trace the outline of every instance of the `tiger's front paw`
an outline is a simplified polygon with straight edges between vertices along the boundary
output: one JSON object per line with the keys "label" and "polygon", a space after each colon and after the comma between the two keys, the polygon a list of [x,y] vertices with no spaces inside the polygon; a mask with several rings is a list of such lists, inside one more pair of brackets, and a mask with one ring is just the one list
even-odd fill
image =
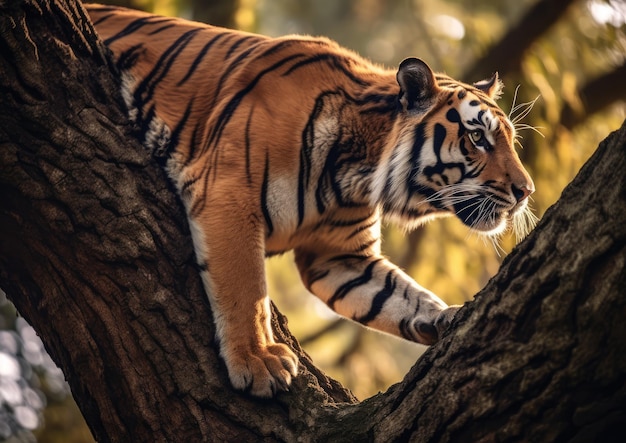
{"label": "tiger's front paw", "polygon": [[452,305],[441,311],[435,320],[434,324],[437,334],[437,339],[440,339],[444,333],[452,323],[455,315],[461,307],[461,305]]}
{"label": "tiger's front paw", "polygon": [[287,391],[293,377],[297,376],[298,366],[298,358],[286,345],[277,343],[246,352],[228,351],[224,356],[228,371],[229,377],[234,388],[240,390],[248,392],[257,397],[270,398],[280,391]]}
{"label": "tiger's front paw", "polygon": [[417,335],[416,341],[430,346],[440,340],[443,334],[451,324],[456,313],[462,307],[459,305],[452,305],[439,312],[435,318],[419,319],[414,322],[414,328]]}

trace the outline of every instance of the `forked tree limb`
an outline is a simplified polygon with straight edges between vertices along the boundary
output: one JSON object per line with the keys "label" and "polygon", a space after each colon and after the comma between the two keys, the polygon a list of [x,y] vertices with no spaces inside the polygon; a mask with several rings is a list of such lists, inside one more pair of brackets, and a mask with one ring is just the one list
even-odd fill
{"label": "forked tree limb", "polygon": [[626,295],[626,125],[606,140],[530,236],[513,251],[492,281],[458,313],[456,323],[442,341],[428,350],[401,383],[361,403],[313,365],[288,331],[286,319],[274,309],[273,324],[278,336],[296,349],[303,366],[290,391],[271,401],[260,401],[232,391],[216,350],[210,308],[203,294],[184,213],[162,171],[143,151],[125,117],[112,69],[79,4],[74,0],[0,2],[0,262],[0,286],[38,332],[54,360],[63,369],[78,403],[97,441],[421,441],[584,441],[591,435],[610,442],[626,420]]}

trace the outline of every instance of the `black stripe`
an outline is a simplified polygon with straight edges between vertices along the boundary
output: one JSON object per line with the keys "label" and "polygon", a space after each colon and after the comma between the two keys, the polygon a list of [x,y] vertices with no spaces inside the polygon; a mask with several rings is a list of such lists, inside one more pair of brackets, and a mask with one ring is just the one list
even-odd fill
{"label": "black stripe", "polygon": [[281,75],[284,77],[288,76],[297,70],[307,65],[322,62],[337,57],[337,54],[328,53],[323,54],[317,54],[311,57],[305,59],[296,63],[284,73]]}
{"label": "black stripe", "polygon": [[[507,199],[496,193],[492,193],[488,196],[492,199],[490,200],[496,200],[496,203],[499,203],[498,202],[503,205],[507,205],[511,203],[507,200]],[[494,188],[498,191],[503,192],[503,190],[502,189]]]}
{"label": "black stripe", "polygon": [[[240,64],[250,56],[252,52],[260,47],[254,44],[237,56],[228,66],[223,69],[223,73],[218,82],[209,108],[213,108],[217,101],[219,95],[223,88],[223,84],[226,80]],[[262,62],[262,59],[284,48],[302,42],[299,40],[281,40],[276,43],[274,43],[267,49],[257,56],[246,62],[253,66]],[[260,76],[279,67],[292,59],[303,56],[303,54],[296,54],[281,60],[270,68],[263,71]],[[256,41],[262,41],[267,42],[271,40],[264,40],[263,37],[258,36]],[[313,41],[306,43],[311,44],[327,44],[323,42],[317,42]],[[260,78],[258,75],[253,82],[256,84]]]}
{"label": "black stripe", "polygon": [[172,129],[168,148],[165,152],[161,153],[160,152],[161,156],[165,156],[169,157],[171,151],[175,149],[178,145],[181,132],[183,131],[191,113],[193,105],[194,99],[192,98],[187,105],[185,111],[173,130]]}
{"label": "black stripe", "polygon": [[[248,58],[253,51],[259,47],[255,45],[253,45],[237,56],[223,71],[223,73],[218,82],[212,102],[209,108],[212,108],[216,103],[219,93],[223,88],[223,84],[226,80],[241,63]],[[285,43],[292,42],[288,40],[273,44],[271,47],[255,58],[247,62],[252,65],[253,65],[261,61],[261,59],[285,46]],[[262,40],[260,36],[258,40]]]}
{"label": "black stripe", "polygon": [[199,144],[197,140],[198,136],[196,135],[202,130],[201,123],[197,122],[191,135],[191,139],[188,148],[188,154],[186,159],[182,162],[181,166],[187,166],[194,158],[196,150]]}
{"label": "black stripe", "polygon": [[330,272],[330,270],[326,269],[328,270],[320,271],[311,271],[307,273],[307,278],[308,276],[306,283],[308,288],[309,288],[313,285],[312,284],[326,277]]}
{"label": "black stripe", "polygon": [[399,330],[402,337],[408,340],[413,340],[413,336],[410,332],[410,322],[408,319],[404,318],[400,321],[399,326]]}
{"label": "black stripe", "polygon": [[315,146],[315,123],[322,111],[324,106],[324,99],[328,93],[321,93],[316,99],[315,104],[304,129],[302,133],[302,145],[300,155],[300,161],[298,181],[298,227],[302,224],[304,218],[305,204],[305,190],[309,185],[311,169],[312,153]]}
{"label": "black stripe", "polygon": [[[137,106],[137,124],[139,125],[142,137],[141,140],[144,147],[147,140],[146,136],[150,130],[150,124],[156,117],[156,112],[153,104],[147,108]],[[148,111],[144,115],[144,111]]]}
{"label": "black stripe", "polygon": [[198,53],[196,57],[189,67],[188,71],[185,75],[177,84],[177,86],[180,86],[186,82],[196,70],[205,56],[213,45],[227,34],[223,33],[217,35],[207,42]]}
{"label": "black stripe", "polygon": [[318,214],[324,214],[328,200],[327,193],[328,183],[329,181],[332,189],[336,188],[333,184],[335,172],[334,165],[338,156],[337,150],[338,140],[341,136],[341,129],[339,129],[340,132],[326,156],[326,158],[323,169],[318,178],[318,180],[315,194]]}
{"label": "black stripe", "polygon": [[180,191],[179,191],[181,195],[185,192],[193,185],[198,181],[200,177],[195,177],[185,181],[180,188]]}
{"label": "black stripe", "polygon": [[439,123],[434,124],[433,147],[433,151],[437,159],[436,165],[424,167],[422,172],[428,179],[432,181],[432,177],[437,174],[442,175],[446,169],[451,169],[458,168],[461,177],[465,177],[466,169],[465,163],[446,163],[441,160],[441,150],[443,146],[447,132],[445,127]]}
{"label": "black stripe", "polygon": [[[364,217],[352,220],[332,220],[328,222],[329,225],[335,227],[344,227],[351,226],[357,224],[359,224],[367,220],[371,217],[372,217],[372,214],[369,214]],[[374,223],[377,221],[376,219]]]}
{"label": "black stripe", "polygon": [[354,260],[361,261],[368,258],[370,256],[365,255],[355,254],[344,254],[340,255],[334,256],[326,261],[331,262],[337,262],[349,260]]}
{"label": "black stripe", "polygon": [[266,159],[263,179],[261,191],[261,207],[267,228],[267,232],[266,237],[268,238],[272,236],[273,230],[273,225],[267,204],[267,196],[269,184],[269,154],[270,153],[266,152]]}
{"label": "black stripe", "polygon": [[176,28],[177,25],[173,23],[169,24],[167,24],[147,33],[148,36],[156,35],[164,31],[172,28]]}
{"label": "black stripe", "polygon": [[169,72],[180,53],[184,50],[194,37],[203,28],[196,28],[186,32],[182,35],[171,45],[167,49],[161,56],[150,73],[145,77],[135,91],[134,94],[138,106],[143,103],[142,97],[145,96],[147,100],[152,97],[155,88]]}
{"label": "black stripe", "polygon": [[327,194],[327,187],[326,183],[329,181],[332,181],[331,172],[327,170],[329,169],[328,160],[328,155],[324,168],[322,172],[319,176],[315,195],[316,199],[317,210],[319,214],[324,214],[328,201]]}
{"label": "black stripe", "polygon": [[375,225],[378,221],[379,220],[373,220],[373,221],[369,223],[359,227],[352,232],[346,239],[347,240],[370,228]]}
{"label": "black stripe", "polygon": [[301,57],[297,54],[295,54],[280,60],[269,67],[263,70],[244,88],[237,93],[224,107],[218,118],[207,143],[207,146],[211,146],[218,143],[221,137],[222,132],[232,117],[237,108],[246,95],[252,91],[253,89],[264,76],[279,68],[295,58]]}
{"label": "black stripe", "polygon": [[356,101],[356,103],[363,107],[359,112],[361,115],[372,114],[377,114],[388,115],[393,119],[395,115],[401,108],[398,98],[398,94],[369,94]]}
{"label": "black stripe", "polygon": [[141,52],[144,50],[143,43],[138,44],[130,47],[121,53],[117,59],[116,63],[116,67],[121,71],[130,69],[132,67],[136,64]]}
{"label": "black stripe", "polygon": [[137,19],[129,23],[123,30],[103,41],[106,46],[110,46],[115,41],[130,35],[136,32],[144,26],[149,25],[167,22],[175,20],[173,18],[154,16],[142,17],[144,18]]}
{"label": "black stripe", "polygon": [[303,147],[300,154],[300,163],[298,179],[297,199],[298,221],[297,227],[300,227],[302,223],[304,218],[305,206],[305,182],[308,182],[309,176],[309,171],[307,162],[307,158],[305,152],[304,153],[305,148]]}
{"label": "black stripe", "polygon": [[361,275],[353,279],[348,281],[340,286],[329,299],[327,302],[328,306],[334,309],[334,306],[336,302],[344,298],[350,291],[359,286],[366,285],[372,278],[375,265],[383,259],[377,259],[369,264],[364,270]]}
{"label": "black stripe", "polygon": [[214,109],[218,97],[220,93],[223,89],[223,83],[231,76],[233,72],[243,60],[244,60],[257,48],[254,46],[250,46],[247,50],[243,52],[226,67],[225,67],[221,76],[217,84],[211,103],[208,107],[210,109]]}
{"label": "black stripe", "polygon": [[362,252],[368,249],[373,245],[377,243],[380,240],[377,238],[375,238],[362,244],[356,249],[355,248],[354,252]]}
{"label": "black stripe", "polygon": [[351,138],[344,139],[341,127],[334,142],[326,156],[326,160],[322,171],[318,179],[316,194],[317,211],[321,214],[325,211],[329,196],[329,187],[332,192],[338,205],[342,207],[355,207],[360,205],[344,200],[343,191],[337,177],[339,172],[350,163],[356,163],[361,161],[365,156],[365,149]]}
{"label": "black stripe", "polygon": [[89,4],[85,4],[84,6],[88,11],[103,12],[101,11],[109,12],[113,12],[117,13],[120,11],[125,12],[123,11],[128,11],[128,8],[113,5]]}
{"label": "black stripe", "polygon": [[253,36],[245,36],[240,38],[233,44],[231,46],[224,57],[225,60],[231,57],[234,52],[244,43],[250,40],[256,38]]}
{"label": "black stripe", "polygon": [[441,162],[441,150],[447,134],[446,128],[442,125],[440,123],[436,123],[434,126],[433,145],[433,149],[436,156],[439,162]]}
{"label": "black stripe", "polygon": [[472,169],[468,169],[463,173],[462,180],[470,178],[475,178],[479,176],[485,168],[486,167],[486,163],[482,164],[480,164],[476,167]]}
{"label": "black stripe", "polygon": [[415,128],[413,144],[411,154],[411,170],[409,184],[409,188],[413,191],[415,186],[418,182],[418,178],[421,172],[421,154],[423,146],[426,140],[425,129],[425,124],[422,123]]}
{"label": "black stripe", "polygon": [[385,303],[394,293],[396,286],[396,281],[393,277],[393,271],[389,271],[386,277],[383,289],[376,294],[373,299],[368,313],[360,317],[355,317],[355,320],[363,324],[367,324],[376,318],[381,311]]}
{"label": "black stripe", "polygon": [[[412,297],[416,304],[413,315],[404,318],[400,321],[399,328],[401,335],[406,339],[411,340],[415,340],[412,328],[411,327],[413,324],[412,319],[415,318],[420,310],[420,296],[416,297]],[[406,300],[412,299],[409,296],[409,286],[407,286],[404,291],[403,297]]]}
{"label": "black stripe", "polygon": [[250,130],[252,119],[254,107],[252,107],[250,111],[246,125],[245,132],[245,167],[247,180],[248,184],[252,184],[252,178],[251,174],[250,161],[251,143],[250,140]]}
{"label": "black stripe", "polygon": [[[110,14],[105,15],[94,21],[91,23],[96,27],[100,24],[109,19],[116,16],[118,14],[114,13],[110,13]],[[92,10],[88,7],[88,12],[98,12],[98,13],[103,11],[103,9]],[[107,8],[108,12],[109,8]]]}
{"label": "black stripe", "polygon": [[202,197],[196,198],[193,204],[190,208],[188,212],[190,217],[194,217],[202,211],[203,211],[206,206],[207,202],[206,196],[206,192],[208,188],[209,174],[211,169],[209,164],[205,168],[200,171],[200,175],[197,179],[198,182],[202,178],[202,188],[199,188],[203,191],[202,193]]}
{"label": "black stripe", "polygon": [[462,136],[466,130],[463,124],[462,125],[462,120],[460,115],[456,108],[452,107],[453,108],[450,108],[446,114],[446,118],[451,122],[457,124],[459,128],[457,133],[457,137],[462,137]]}
{"label": "black stripe", "polygon": [[340,60],[345,62],[347,59],[333,59],[333,66],[347,77],[354,83],[361,86],[369,86],[370,83],[362,79],[357,77],[351,70],[344,65],[339,63]]}
{"label": "black stripe", "polygon": [[280,40],[257,57],[260,59],[268,56],[285,48],[287,48],[293,45],[303,45],[309,46],[315,44],[321,46],[328,46],[328,43],[323,41],[314,41],[316,40],[309,41],[305,41],[297,39],[289,39],[285,40]]}
{"label": "black stripe", "polygon": [[[295,64],[282,75],[287,76],[291,74],[296,70],[310,64],[325,62],[332,68],[342,73],[350,80],[354,83],[361,86],[369,86],[370,83],[361,78],[357,77],[347,66],[349,61],[347,57],[338,55],[333,53],[324,53],[320,54],[316,54]],[[315,42],[319,44],[323,44],[323,42]]]}

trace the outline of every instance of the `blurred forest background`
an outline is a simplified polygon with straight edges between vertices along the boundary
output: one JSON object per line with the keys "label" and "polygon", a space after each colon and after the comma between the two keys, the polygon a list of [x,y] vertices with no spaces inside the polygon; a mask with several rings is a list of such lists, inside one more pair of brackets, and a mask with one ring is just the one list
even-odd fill
{"label": "blurred forest background", "polygon": [[[296,33],[328,36],[375,62],[394,68],[407,56],[419,56],[435,69],[468,82],[482,80],[498,70],[506,86],[500,107],[536,130],[523,130],[519,154],[535,180],[537,191],[532,198],[532,207],[539,218],[558,196],[603,138],[619,127],[626,117],[626,0],[283,0],[128,0],[107,2],[274,36]],[[315,363],[363,399],[389,387],[401,379],[425,348],[368,330],[337,317],[302,287],[290,254],[267,261],[270,296],[289,319],[289,325]],[[47,355],[33,329],[19,316],[0,290],[0,441],[83,442],[93,441],[61,373]],[[450,304],[470,300],[497,271],[502,258],[514,247],[515,239],[506,234],[496,246],[468,230],[454,219],[444,219],[407,234],[391,226],[385,227],[383,251],[422,285],[434,291]],[[540,97],[526,116],[529,106],[520,106]]]}

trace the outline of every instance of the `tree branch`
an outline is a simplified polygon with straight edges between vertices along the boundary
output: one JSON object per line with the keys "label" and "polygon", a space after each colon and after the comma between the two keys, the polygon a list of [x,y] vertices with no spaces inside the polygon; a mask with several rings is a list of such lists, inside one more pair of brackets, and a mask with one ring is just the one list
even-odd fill
{"label": "tree branch", "polygon": [[533,6],[529,10],[516,25],[481,57],[464,73],[463,78],[470,82],[489,77],[497,70],[502,78],[512,73],[519,71],[521,61],[526,50],[562,16],[566,10],[575,0],[540,0]]}
{"label": "tree branch", "polygon": [[565,103],[561,113],[560,122],[567,129],[571,129],[582,123],[591,115],[620,100],[623,100],[626,96],[626,61],[622,65],[611,71],[595,79],[590,81],[581,88],[578,93],[583,106],[576,106],[571,103]]}

